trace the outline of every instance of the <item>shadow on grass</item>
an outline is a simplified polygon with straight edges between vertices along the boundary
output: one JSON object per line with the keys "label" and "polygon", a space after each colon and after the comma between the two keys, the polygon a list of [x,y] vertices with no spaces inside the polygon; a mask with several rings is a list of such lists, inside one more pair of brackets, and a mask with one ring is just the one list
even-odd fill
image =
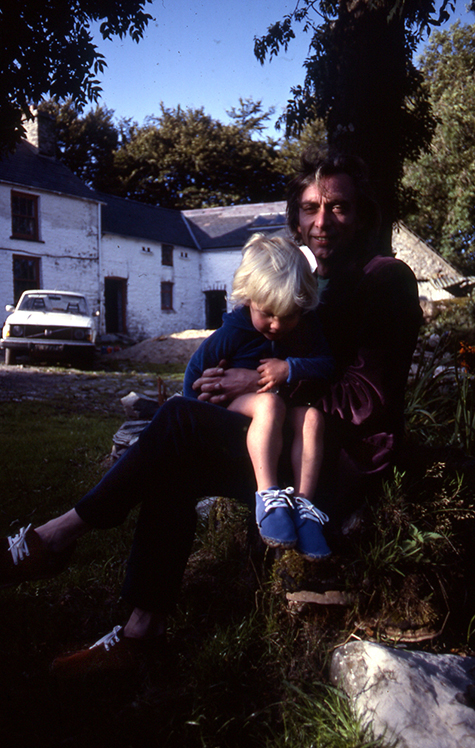
{"label": "shadow on grass", "polygon": [[[168,658],[129,677],[108,677],[67,684],[54,681],[49,665],[58,654],[92,643],[126,618],[128,611],[118,595],[134,527],[134,515],[124,526],[105,533],[92,533],[80,543],[68,571],[56,579],[1,591],[0,641],[1,645],[0,692],[2,696],[0,735],[17,748],[171,747],[202,748],[360,748],[373,744],[349,715],[347,702],[339,695],[329,705],[328,666],[333,648],[351,636],[389,641],[387,633],[396,629],[396,637],[423,626],[426,617],[433,628],[444,623],[440,636],[415,643],[416,648],[472,654],[471,623],[475,607],[473,563],[475,478],[472,463],[457,451],[413,448],[403,476],[390,478],[355,534],[342,540],[329,561],[311,565],[292,552],[279,558],[263,548],[249,529],[247,514],[232,501],[220,499],[219,509],[202,522],[186,572],[179,607],[171,621]],[[65,404],[30,403],[2,404],[3,426],[0,444],[7,468],[1,476],[5,496],[0,515],[2,536],[26,521],[36,524],[71,507],[101,477],[117,421],[92,412],[75,413]],[[286,595],[296,590],[330,590],[352,593],[352,605],[288,607]]]}

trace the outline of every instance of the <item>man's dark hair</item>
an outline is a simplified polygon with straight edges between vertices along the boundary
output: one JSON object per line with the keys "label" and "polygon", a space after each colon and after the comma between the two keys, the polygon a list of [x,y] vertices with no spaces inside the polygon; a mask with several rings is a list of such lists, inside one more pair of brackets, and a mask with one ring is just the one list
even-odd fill
{"label": "man's dark hair", "polygon": [[289,227],[295,238],[299,240],[299,215],[300,199],[303,191],[308,187],[323,178],[339,174],[347,174],[353,181],[355,187],[357,199],[357,213],[362,222],[361,237],[371,245],[376,241],[379,231],[381,220],[380,208],[374,196],[369,180],[367,167],[364,161],[358,157],[354,156],[335,153],[324,153],[310,149],[303,153],[299,170],[289,185],[287,196],[287,218]]}

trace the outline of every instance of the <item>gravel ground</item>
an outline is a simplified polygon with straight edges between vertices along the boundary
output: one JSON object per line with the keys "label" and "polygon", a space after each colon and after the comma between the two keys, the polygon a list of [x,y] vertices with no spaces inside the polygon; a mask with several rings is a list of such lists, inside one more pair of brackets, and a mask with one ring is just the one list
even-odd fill
{"label": "gravel ground", "polygon": [[13,367],[0,364],[0,402],[42,401],[64,399],[71,405],[91,410],[104,410],[110,412],[124,413],[120,399],[132,391],[157,397],[157,378],[150,375],[132,375],[115,372],[95,372],[55,367],[22,365]]}
{"label": "gravel ground", "polygon": [[[96,371],[83,371],[76,369],[67,369],[51,366],[33,366],[27,365],[7,366],[0,362],[0,402],[45,401],[63,401],[72,410],[79,409],[106,412],[126,416],[120,399],[132,392],[157,398],[157,377],[152,374],[133,374],[121,372]],[[166,380],[167,396],[181,390],[180,381]]]}
{"label": "gravel ground", "polygon": [[[115,361],[119,363],[152,363],[157,364],[176,363],[185,365],[200,343],[213,331],[207,330],[188,330],[144,341],[126,349],[108,354],[97,362],[99,368],[107,370],[89,371],[55,366],[22,364],[8,367],[4,363],[4,353],[0,350],[0,402],[11,402],[66,399],[70,406],[98,411],[124,413],[120,399],[131,392],[144,394],[150,397],[157,397],[157,376],[149,373],[133,373],[121,371],[108,371],[108,366]],[[181,389],[181,383],[171,379],[165,381],[168,397]]]}

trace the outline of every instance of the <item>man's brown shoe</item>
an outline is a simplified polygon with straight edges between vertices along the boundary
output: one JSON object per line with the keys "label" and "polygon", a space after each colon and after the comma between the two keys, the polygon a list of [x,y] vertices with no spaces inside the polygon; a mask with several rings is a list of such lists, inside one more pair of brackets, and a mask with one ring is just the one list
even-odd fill
{"label": "man's brown shoe", "polygon": [[137,668],[140,663],[140,658],[143,653],[145,643],[140,639],[129,638],[124,636],[122,627],[116,626],[113,630],[90,647],[65,656],[61,656],[52,661],[51,672],[59,678],[77,678],[97,673],[118,672],[126,672]]}
{"label": "man's brown shoe", "polygon": [[0,588],[16,585],[26,581],[32,581],[54,577],[66,568],[73,552],[75,543],[71,545],[63,551],[55,553],[48,550],[35,530],[30,525],[19,529],[18,534],[0,539]]}

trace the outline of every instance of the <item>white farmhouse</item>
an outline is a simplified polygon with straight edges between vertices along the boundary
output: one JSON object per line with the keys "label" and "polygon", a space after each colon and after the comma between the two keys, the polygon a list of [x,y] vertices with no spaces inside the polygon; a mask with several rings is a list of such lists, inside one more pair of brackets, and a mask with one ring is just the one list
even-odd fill
{"label": "white farmhouse", "polygon": [[[222,314],[228,308],[233,275],[240,261],[242,248],[253,232],[286,234],[285,201],[181,211],[166,209],[95,192],[90,189],[55,158],[48,118],[40,116],[28,125],[28,139],[19,145],[15,153],[0,160],[0,312],[0,325],[6,316],[5,305],[17,301],[23,289],[46,288],[78,291],[85,294],[93,311],[100,310],[100,333],[124,334],[138,341],[185,329],[215,328],[220,326]],[[412,267],[419,282],[421,298],[434,299],[467,293],[474,279],[464,278],[418,237],[402,225],[393,232],[393,252]]]}
{"label": "white farmhouse", "polygon": [[110,332],[123,332],[138,340],[185,329],[215,328],[220,326],[223,312],[228,308],[233,275],[240,262],[242,247],[254,231],[285,232],[285,203],[257,204],[200,210],[177,211],[101,194],[102,210],[101,272],[105,310],[105,331]]}
{"label": "white farmhouse", "polygon": [[203,326],[202,302],[200,284],[200,272],[201,254],[180,212],[161,208],[106,195],[100,195],[103,201],[102,216],[101,261],[102,296],[104,303],[103,332],[124,333],[138,340],[192,327]]}
{"label": "white farmhouse", "polygon": [[100,332],[125,334],[138,340],[188,328],[217,328],[226,309],[234,272],[240,261],[242,247],[253,231],[285,232],[285,203],[237,206],[180,212],[98,193],[91,190],[54,157],[54,143],[48,118],[40,115],[28,127],[28,139],[20,144],[15,153],[0,160],[0,310],[17,301],[23,290],[30,288],[44,288],[80,291],[86,295],[93,311],[100,309]]}
{"label": "white farmhouse", "polygon": [[17,300],[23,291],[30,288],[54,288],[79,291],[85,294],[92,308],[96,308],[100,300],[100,277],[101,207],[97,195],[52,155],[51,140],[38,141],[35,130],[29,132],[33,141],[24,141],[18,145],[15,154],[4,157],[0,162],[0,308],[4,313],[5,305]]}

